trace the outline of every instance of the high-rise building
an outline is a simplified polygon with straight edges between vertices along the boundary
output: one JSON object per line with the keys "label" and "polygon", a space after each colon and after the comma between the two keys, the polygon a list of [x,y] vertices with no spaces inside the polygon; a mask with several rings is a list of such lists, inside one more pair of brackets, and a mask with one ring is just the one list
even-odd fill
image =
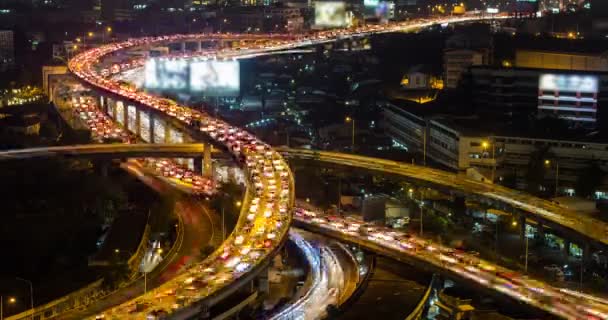
{"label": "high-rise building", "polygon": [[13,31],[9,30],[0,30],[0,69],[4,70],[12,68],[15,64],[14,41],[14,36]]}

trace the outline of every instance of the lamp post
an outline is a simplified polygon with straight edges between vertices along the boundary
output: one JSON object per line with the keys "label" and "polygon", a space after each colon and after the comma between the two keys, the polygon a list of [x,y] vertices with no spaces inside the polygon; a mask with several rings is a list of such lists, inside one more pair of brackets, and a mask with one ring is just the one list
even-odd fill
{"label": "lamp post", "polygon": [[30,307],[32,310],[31,319],[33,320],[34,318],[34,311],[33,313],[34,307],[34,298],[33,289],[33,285],[31,281],[23,278],[17,277],[16,276],[16,280],[28,283],[30,290]]}
{"label": "lamp post", "polygon": [[355,119],[349,116],[348,115],[345,119],[346,124],[347,123],[351,123],[352,124],[352,128],[351,145],[351,152],[354,153],[355,141]]}
{"label": "lamp post", "polygon": [[482,142],[482,148],[485,150],[483,151],[487,150],[490,145],[491,145],[492,149],[491,154],[492,161],[491,180],[493,184],[494,182],[496,167],[495,148],[495,141],[489,141],[491,142],[485,141]]}
{"label": "lamp post", "polygon": [[[559,172],[559,162],[557,159],[555,162],[555,184],[554,197],[556,197],[558,196]],[[545,165],[550,168],[551,164],[551,160],[546,159],[544,162]]]}
{"label": "lamp post", "polygon": [[[4,298],[1,294],[0,297],[0,320],[3,320],[4,318],[3,310]],[[8,299],[8,303],[10,304],[14,304],[16,301],[17,300],[13,297],[9,297]]]}

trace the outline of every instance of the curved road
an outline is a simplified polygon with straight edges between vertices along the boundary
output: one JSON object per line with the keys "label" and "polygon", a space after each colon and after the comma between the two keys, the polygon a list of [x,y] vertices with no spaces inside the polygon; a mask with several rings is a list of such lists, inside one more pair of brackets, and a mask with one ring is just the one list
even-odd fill
{"label": "curved road", "polygon": [[474,181],[446,171],[383,159],[342,153],[301,149],[277,148],[287,158],[296,158],[305,159],[381,172],[403,176],[415,180],[430,183],[437,186],[444,186],[470,194],[474,194],[496,202],[503,203],[528,213],[532,218],[536,217],[571,230],[583,237],[589,238],[602,244],[608,244],[608,223],[589,217],[526,193],[496,185]]}
{"label": "curved road", "polygon": [[434,243],[429,239],[417,237],[400,231],[363,222],[359,217],[342,217],[329,215],[306,204],[300,204],[308,209],[300,208],[296,210],[296,223],[299,227],[344,241],[355,243],[375,252],[401,261],[405,261],[426,270],[431,270],[473,285],[479,288],[503,294],[511,298],[552,314],[560,318],[576,320],[584,319],[593,320],[608,319],[608,300],[596,296],[584,295],[551,285],[481,259],[477,256],[455,250],[449,247]]}
{"label": "curved road", "polygon": [[[136,47],[157,45],[163,43],[217,38],[223,35],[197,34],[142,38],[106,45],[83,52],[70,60],[68,66],[71,72],[85,82],[101,90],[161,112],[191,128],[206,133],[220,145],[231,151],[244,167],[248,176],[248,186],[240,217],[234,232],[223,245],[206,260],[161,286],[159,294],[148,294],[104,313],[105,318],[128,319],[144,319],[148,311],[142,311],[135,305],[145,305],[158,307],[178,318],[188,318],[205,311],[207,307],[233,292],[237,286],[245,284],[268,263],[285,239],[291,220],[291,214],[294,204],[294,192],[293,179],[287,165],[278,153],[249,133],[204,113],[192,110],[168,100],[129,88],[122,87],[120,83],[108,77],[109,73],[100,64],[105,57],[122,50]],[[211,54],[205,52],[202,56],[223,59],[258,53],[278,51],[307,45],[324,43],[350,37],[398,31],[409,31],[439,23],[473,21],[480,17],[462,17],[457,18],[419,20],[392,24],[367,26],[354,29],[323,31],[312,35],[280,37],[266,35],[263,43],[255,43],[246,48],[238,48],[218,51]],[[119,67],[124,70],[132,67],[129,62]]]}
{"label": "curved road", "polygon": [[[217,215],[210,213],[206,207],[201,204],[199,199],[189,196],[180,196],[175,205],[175,212],[183,222],[183,240],[176,252],[169,260],[164,260],[148,275],[147,284],[148,290],[152,290],[159,285],[173,278],[184,270],[187,266],[200,259],[200,248],[210,245],[215,248],[221,244],[221,234],[220,223]],[[109,308],[129,300],[144,292],[144,279],[140,276],[135,282],[101,299],[96,301],[85,309],[75,310],[63,314],[57,319],[70,320],[76,320],[92,316]],[[157,178],[141,174],[142,170],[132,163],[125,165],[127,172],[138,172],[135,174],[141,181],[161,194],[173,193],[174,189]]]}

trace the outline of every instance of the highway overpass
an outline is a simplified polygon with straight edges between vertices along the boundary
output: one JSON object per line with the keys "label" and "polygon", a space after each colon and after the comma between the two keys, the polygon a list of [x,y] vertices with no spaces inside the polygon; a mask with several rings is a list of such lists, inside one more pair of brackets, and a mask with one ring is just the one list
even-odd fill
{"label": "highway overpass", "polygon": [[[295,199],[293,177],[287,165],[280,154],[251,134],[207,114],[177,104],[169,100],[121,86],[119,82],[109,77],[101,65],[106,57],[127,49],[152,47],[160,44],[203,40],[218,37],[210,34],[197,34],[139,38],[105,45],[78,54],[68,64],[71,72],[84,82],[102,92],[111,94],[161,113],[185,126],[209,135],[211,141],[233,153],[246,172],[248,186],[239,219],[235,230],[219,249],[202,262],[161,286],[159,292],[174,292],[159,298],[151,293],[135,298],[131,301],[104,312],[105,318],[128,319],[146,319],[146,311],[133,310],[133,304],[149,304],[172,311],[172,318],[183,319],[206,314],[208,307],[224,298],[241,286],[248,283],[261,271],[284,242],[291,222]],[[485,18],[468,16],[417,20],[381,25],[373,25],[352,29],[322,31],[309,35],[297,35],[285,37],[269,35],[259,37],[273,41],[251,42],[244,48],[219,49],[214,52],[198,52],[188,56],[215,59],[229,59],[269,52],[274,52],[355,37],[381,33],[410,31],[436,24],[477,21]],[[120,65],[122,71],[137,67],[137,63]],[[194,290],[183,291],[200,283],[206,284]],[[176,292],[180,292],[180,299],[177,303]],[[228,39],[239,35],[226,35]],[[244,40],[250,35],[243,35]]]}
{"label": "highway overpass", "polygon": [[591,241],[604,246],[608,244],[608,224],[602,221],[581,214],[547,200],[542,199],[526,193],[493,184],[479,182],[468,179],[464,176],[441,170],[394,161],[351,154],[303,149],[277,148],[287,159],[299,159],[322,162],[328,164],[358,168],[402,177],[419,184],[453,190],[458,193],[469,196],[477,197],[479,201],[498,206],[547,225],[559,230],[566,231],[569,235],[585,242]]}
{"label": "highway overpass", "polygon": [[[197,158],[202,157],[205,151],[205,144],[197,143],[191,144],[97,144],[66,146],[43,147],[0,151],[0,160],[28,159],[33,158],[60,157],[74,157],[129,158],[151,158],[155,157],[166,158]],[[218,150],[213,150],[213,152],[218,152]]]}

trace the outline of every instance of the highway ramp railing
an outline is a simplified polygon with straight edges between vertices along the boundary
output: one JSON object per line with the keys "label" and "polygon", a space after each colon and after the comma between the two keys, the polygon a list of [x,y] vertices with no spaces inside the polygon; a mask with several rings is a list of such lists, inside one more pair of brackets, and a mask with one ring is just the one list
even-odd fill
{"label": "highway ramp railing", "polygon": [[420,320],[423,315],[429,299],[433,289],[436,285],[436,282],[440,279],[437,275],[433,275],[432,279],[423,296],[412,312],[404,320]]}

